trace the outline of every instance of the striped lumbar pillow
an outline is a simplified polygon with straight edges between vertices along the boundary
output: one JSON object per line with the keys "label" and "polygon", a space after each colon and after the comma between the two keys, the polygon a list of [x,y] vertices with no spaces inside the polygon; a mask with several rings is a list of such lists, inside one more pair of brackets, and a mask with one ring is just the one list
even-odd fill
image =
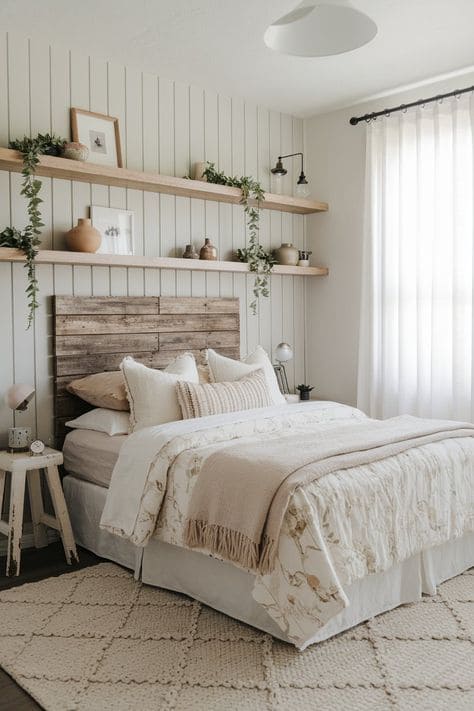
{"label": "striped lumbar pillow", "polygon": [[272,401],[263,370],[259,369],[237,381],[199,384],[183,381],[176,382],[176,387],[178,398],[184,420],[187,419],[270,406]]}

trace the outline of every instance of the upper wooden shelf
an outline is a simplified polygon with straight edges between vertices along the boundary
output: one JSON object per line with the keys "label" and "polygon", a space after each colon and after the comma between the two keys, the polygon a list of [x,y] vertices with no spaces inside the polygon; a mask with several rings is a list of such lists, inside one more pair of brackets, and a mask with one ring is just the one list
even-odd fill
{"label": "upper wooden shelf", "polygon": [[[40,250],[35,260],[37,264],[50,264],[95,266],[130,267],[227,272],[249,272],[247,263],[235,261],[212,261],[165,257],[155,257],[135,255],[134,256],[77,252],[57,250]],[[326,267],[307,267],[276,265],[273,268],[272,273],[280,275],[315,276],[325,276],[329,273]],[[25,256],[22,251],[12,248],[2,247],[0,251],[0,262],[25,262]]]}
{"label": "upper wooden shelf", "polygon": [[[37,174],[43,176],[140,190],[235,204],[240,203],[241,191],[237,188],[233,188],[200,181],[135,171],[122,168],[116,168],[49,156],[41,156],[40,163],[37,168]],[[328,211],[327,203],[295,198],[290,196],[266,193],[261,208],[300,214],[307,214]],[[21,172],[22,166],[21,154],[14,150],[0,147],[0,170]]]}

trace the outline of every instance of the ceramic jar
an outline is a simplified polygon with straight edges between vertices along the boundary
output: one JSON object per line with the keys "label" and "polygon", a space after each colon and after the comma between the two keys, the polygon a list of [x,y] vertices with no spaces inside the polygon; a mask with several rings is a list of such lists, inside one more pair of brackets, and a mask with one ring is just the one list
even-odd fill
{"label": "ceramic jar", "polygon": [[188,259],[199,259],[199,255],[196,251],[193,244],[187,244],[184,252],[183,253],[183,258]]}
{"label": "ceramic jar", "polygon": [[197,180],[207,182],[207,177],[203,174],[207,166],[206,162],[197,162],[193,164],[192,174],[191,176],[193,180]]}
{"label": "ceramic jar", "polygon": [[71,229],[65,236],[67,246],[70,251],[94,253],[98,250],[101,243],[101,235],[99,231],[92,226],[90,218],[78,218],[78,225]]}
{"label": "ceramic jar", "polygon": [[83,162],[87,160],[89,154],[89,150],[87,146],[78,142],[69,142],[64,145],[63,152],[63,157],[66,158]]}
{"label": "ceramic jar", "polygon": [[210,238],[205,238],[205,243],[200,251],[200,260],[211,260],[215,261],[218,257],[217,249],[211,242]]}
{"label": "ceramic jar", "polygon": [[298,250],[290,243],[283,243],[279,248],[275,250],[275,254],[278,264],[282,265],[291,266],[297,266],[299,258],[299,254]]}
{"label": "ceramic jar", "polygon": [[31,428],[27,427],[12,427],[8,429],[8,445],[10,452],[21,452],[28,451],[31,440]]}

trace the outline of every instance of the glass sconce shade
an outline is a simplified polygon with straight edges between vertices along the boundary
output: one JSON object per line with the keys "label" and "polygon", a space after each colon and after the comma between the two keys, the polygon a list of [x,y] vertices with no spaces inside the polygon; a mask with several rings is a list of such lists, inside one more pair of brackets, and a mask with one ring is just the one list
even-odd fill
{"label": "glass sconce shade", "polygon": [[280,363],[284,363],[292,359],[293,355],[293,351],[291,346],[287,342],[283,342],[278,344],[275,350],[275,356],[276,360]]}

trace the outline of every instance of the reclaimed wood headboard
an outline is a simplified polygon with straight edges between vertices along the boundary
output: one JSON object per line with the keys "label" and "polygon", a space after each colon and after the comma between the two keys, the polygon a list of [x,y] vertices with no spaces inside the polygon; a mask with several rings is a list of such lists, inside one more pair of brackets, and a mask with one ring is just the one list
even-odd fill
{"label": "reclaimed wood headboard", "polygon": [[239,300],[235,298],[125,297],[90,297],[54,296],[53,301],[54,343],[54,387],[55,445],[61,447],[66,433],[65,422],[93,407],[66,391],[66,385],[73,379],[94,373],[117,370],[124,356],[129,355],[150,367],[163,368],[176,356],[186,351],[193,352],[198,360],[202,359],[202,350],[209,346],[230,357],[240,358]]}

